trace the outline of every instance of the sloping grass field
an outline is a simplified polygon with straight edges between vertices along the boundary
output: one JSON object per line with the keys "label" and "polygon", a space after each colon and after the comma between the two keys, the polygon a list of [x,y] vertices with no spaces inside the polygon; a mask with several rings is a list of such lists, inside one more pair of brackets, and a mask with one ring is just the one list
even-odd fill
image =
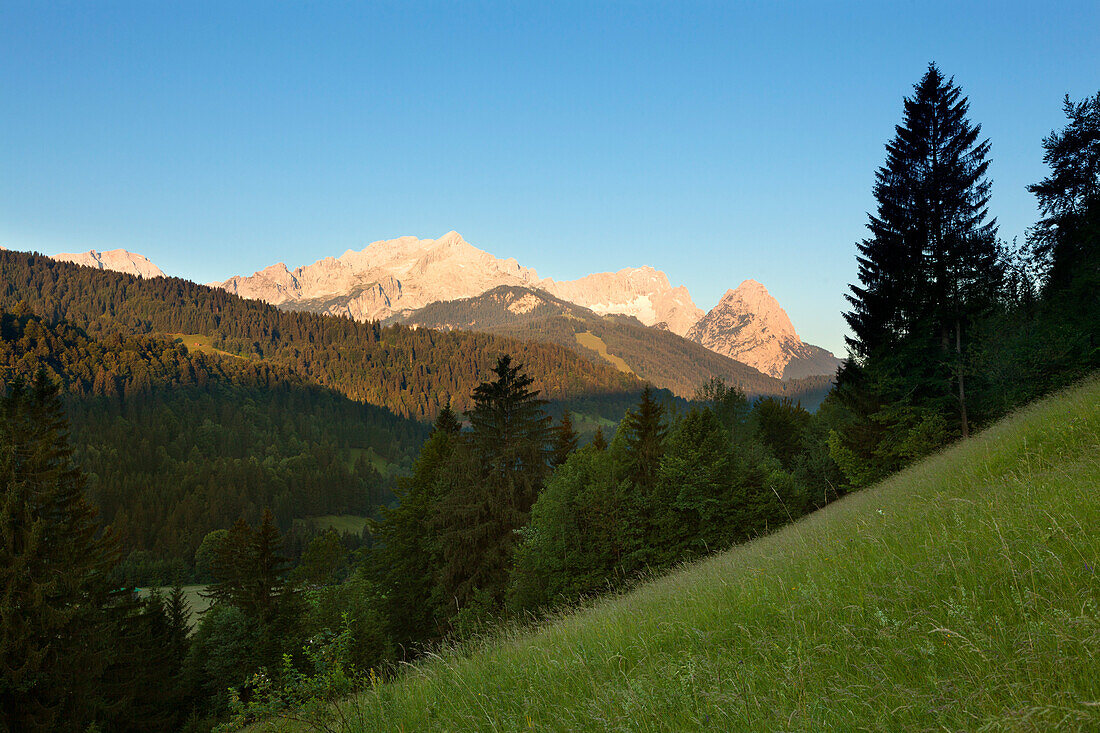
{"label": "sloping grass field", "polygon": [[459,731],[574,730],[609,731],[1100,730],[1100,380],[1095,379],[1023,410],[968,441],[769,536],[655,580],[628,594],[432,658],[341,706],[347,730]]}
{"label": "sloping grass field", "polygon": [[613,365],[620,371],[629,374],[635,374],[629,366],[621,357],[609,353],[605,342],[598,336],[589,331],[581,333],[576,333],[575,336],[577,343],[586,348],[595,351],[605,360]]}
{"label": "sloping grass field", "polygon": [[186,334],[174,333],[166,335],[174,339],[180,340],[189,351],[196,351],[212,355],[215,354],[236,359],[244,359],[244,357],[221,350],[214,347],[212,337],[200,334]]}

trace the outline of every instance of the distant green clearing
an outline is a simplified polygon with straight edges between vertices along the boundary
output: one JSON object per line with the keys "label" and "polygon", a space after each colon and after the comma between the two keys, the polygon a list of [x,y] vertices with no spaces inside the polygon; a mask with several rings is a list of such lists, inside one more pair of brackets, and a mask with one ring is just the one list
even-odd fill
{"label": "distant green clearing", "polygon": [[[201,584],[181,586],[190,612],[190,618],[192,626],[197,624],[198,616],[206,610],[211,604],[209,599],[201,595],[209,586]],[[158,588],[140,588],[139,595],[143,598],[148,597],[153,590],[160,590],[165,599],[172,590],[171,586]]]}
{"label": "distant green clearing", "polygon": [[361,534],[367,523],[368,517],[356,515],[324,515],[293,520],[297,523],[305,523],[319,530],[333,529],[341,533],[349,532],[355,534]]}
{"label": "distant green clearing", "polygon": [[606,345],[600,337],[588,331],[585,332],[575,334],[576,341],[582,346],[591,350],[595,351],[603,358],[624,373],[635,374],[623,359],[608,352]]}
{"label": "distant green clearing", "polygon": [[348,448],[349,457],[348,465],[351,469],[361,456],[365,456],[374,468],[381,474],[385,476],[394,474],[399,469],[398,465],[393,463],[378,455],[371,446],[366,448]]}
{"label": "distant green clearing", "polygon": [[606,439],[610,440],[618,426],[618,421],[608,419],[595,414],[572,412],[571,416],[575,430],[581,438],[583,443],[589,441],[598,428],[602,429]]}
{"label": "distant green clearing", "polygon": [[1100,400],[1100,380],[1094,380],[1025,409],[974,438],[770,535],[655,580],[636,590],[557,617],[534,629],[521,629],[450,651],[406,669],[395,682],[378,685],[342,707],[352,718],[344,730],[576,730],[609,731],[1100,730]]}
{"label": "distant green clearing", "polygon": [[213,347],[213,339],[209,336],[198,334],[166,334],[171,338],[180,340],[189,351],[196,351],[209,354],[216,354],[241,359],[245,358]]}

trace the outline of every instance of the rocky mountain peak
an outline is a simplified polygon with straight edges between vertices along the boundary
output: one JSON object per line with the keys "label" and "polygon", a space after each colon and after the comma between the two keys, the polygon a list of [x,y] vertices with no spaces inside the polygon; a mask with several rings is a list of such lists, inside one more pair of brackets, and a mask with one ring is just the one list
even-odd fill
{"label": "rocky mountain peak", "polygon": [[[620,314],[632,316],[642,323],[692,339],[715,352],[729,356],[774,376],[790,375],[789,366],[814,348],[802,343],[785,312],[761,283],[750,279],[727,293],[709,315],[697,307],[685,286],[673,287],[665,273],[650,266],[624,268],[615,272],[601,272],[566,282],[545,278],[511,258],[500,259],[466,241],[457,231],[450,231],[433,240],[407,236],[373,242],[360,251],[348,250],[338,258],[330,257],[290,270],[280,262],[246,277],[238,276],[214,285],[245,297],[262,299],[270,303],[365,320],[403,319],[429,304],[472,298],[502,286],[541,290],[558,299],[586,308],[600,315]],[[528,294],[516,308],[534,308],[538,297]],[[831,372],[831,366],[812,363],[812,374]]]}
{"label": "rocky mountain peak", "polygon": [[530,286],[540,282],[536,271],[521,266],[514,259],[500,260],[468,243],[458,232],[451,231],[435,239],[421,239],[411,236],[373,242],[360,251],[348,250],[338,258],[328,257],[284,274],[278,267],[261,270],[248,277],[236,277],[214,285],[247,297],[258,298],[277,305],[302,302],[312,310],[364,320],[381,320],[422,307],[434,301],[445,301],[474,296],[500,285]]}
{"label": "rocky mountain peak", "polygon": [[666,274],[649,266],[622,269],[618,271],[592,274],[573,281],[555,282],[549,279],[543,282],[542,287],[560,298],[580,305],[600,314],[623,314],[633,316],[646,325],[664,324],[666,329],[683,336],[704,313],[696,306],[686,288],[682,286],[672,287]]}
{"label": "rocky mountain peak", "polygon": [[686,337],[718,353],[724,354],[777,378],[791,378],[813,374],[827,374],[834,371],[839,362],[833,355],[823,349],[803,343],[785,311],[763,285],[757,281],[750,279],[742,282],[736,289],[728,290],[716,306],[692,326]]}
{"label": "rocky mountain peak", "polygon": [[93,250],[82,253],[65,253],[54,255],[52,259],[69,262],[102,270],[111,270],[145,278],[163,277],[164,273],[154,264],[142,255],[122,249],[117,249],[104,252]]}
{"label": "rocky mountain peak", "polygon": [[749,279],[742,282],[736,289],[728,290],[712,313],[720,310],[736,317],[750,316],[759,330],[774,337],[778,340],[802,343],[793,325],[785,311],[764,285],[753,279]]}

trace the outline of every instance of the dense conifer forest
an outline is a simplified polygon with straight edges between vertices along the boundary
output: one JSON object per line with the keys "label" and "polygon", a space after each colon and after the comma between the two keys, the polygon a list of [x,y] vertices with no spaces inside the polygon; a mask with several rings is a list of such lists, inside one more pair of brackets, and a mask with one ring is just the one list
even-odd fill
{"label": "dense conifer forest", "polygon": [[830,395],[842,417],[831,440],[832,454],[854,487],[867,485],[1047,392],[1100,367],[1100,94],[1079,102],[1064,101],[1068,125],[1042,141],[1050,176],[1031,186],[1044,216],[1030,231],[1028,241],[1015,248],[997,239],[996,221],[990,217],[989,141],[980,138],[981,127],[968,119],[968,101],[954,82],[932,64],[904,105],[904,119],[887,148],[887,162],[877,171],[874,192],[879,209],[869,217],[870,237],[859,244],[859,283],[851,286],[849,322],[851,357],[839,373],[837,389]]}
{"label": "dense conifer forest", "polygon": [[[51,324],[21,308],[21,313],[0,314],[0,371],[8,378],[33,379],[40,372],[61,386],[77,462],[88,475],[88,496],[98,508],[100,521],[111,526],[125,552],[124,575],[141,585],[196,578],[193,556],[207,532],[228,527],[240,516],[257,522],[265,506],[272,509],[280,529],[292,530],[295,519],[328,514],[369,515],[393,499],[393,474],[410,464],[426,431],[419,423],[309,384],[286,369],[255,360],[231,359],[190,351],[168,338],[106,332],[101,341],[66,323]],[[385,477],[374,464],[372,456],[384,463]]]}

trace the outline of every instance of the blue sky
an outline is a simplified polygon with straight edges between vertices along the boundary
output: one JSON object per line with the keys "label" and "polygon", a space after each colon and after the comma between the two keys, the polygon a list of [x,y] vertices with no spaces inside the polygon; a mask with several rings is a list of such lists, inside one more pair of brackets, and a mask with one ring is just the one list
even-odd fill
{"label": "blue sky", "polygon": [[644,263],[659,268],[709,310],[727,289],[750,277],[767,284],[807,341],[842,351],[844,292],[855,273],[854,244],[864,233],[873,176],[900,116],[902,98],[934,59],[970,96],[972,117],[992,141],[993,210],[1006,240],[1022,235],[1037,213],[1025,186],[1043,176],[1041,138],[1062,123],[1061,96],[1080,97],[1100,90],[1100,3],[793,3],[613,2],[609,3],[53,2],[5,0],[0,5],[0,245],[49,253],[121,247],[146,254],[165,271],[204,282],[256,270],[275,261],[300,264],[407,233],[431,238],[454,228],[473,244],[560,280]]}

